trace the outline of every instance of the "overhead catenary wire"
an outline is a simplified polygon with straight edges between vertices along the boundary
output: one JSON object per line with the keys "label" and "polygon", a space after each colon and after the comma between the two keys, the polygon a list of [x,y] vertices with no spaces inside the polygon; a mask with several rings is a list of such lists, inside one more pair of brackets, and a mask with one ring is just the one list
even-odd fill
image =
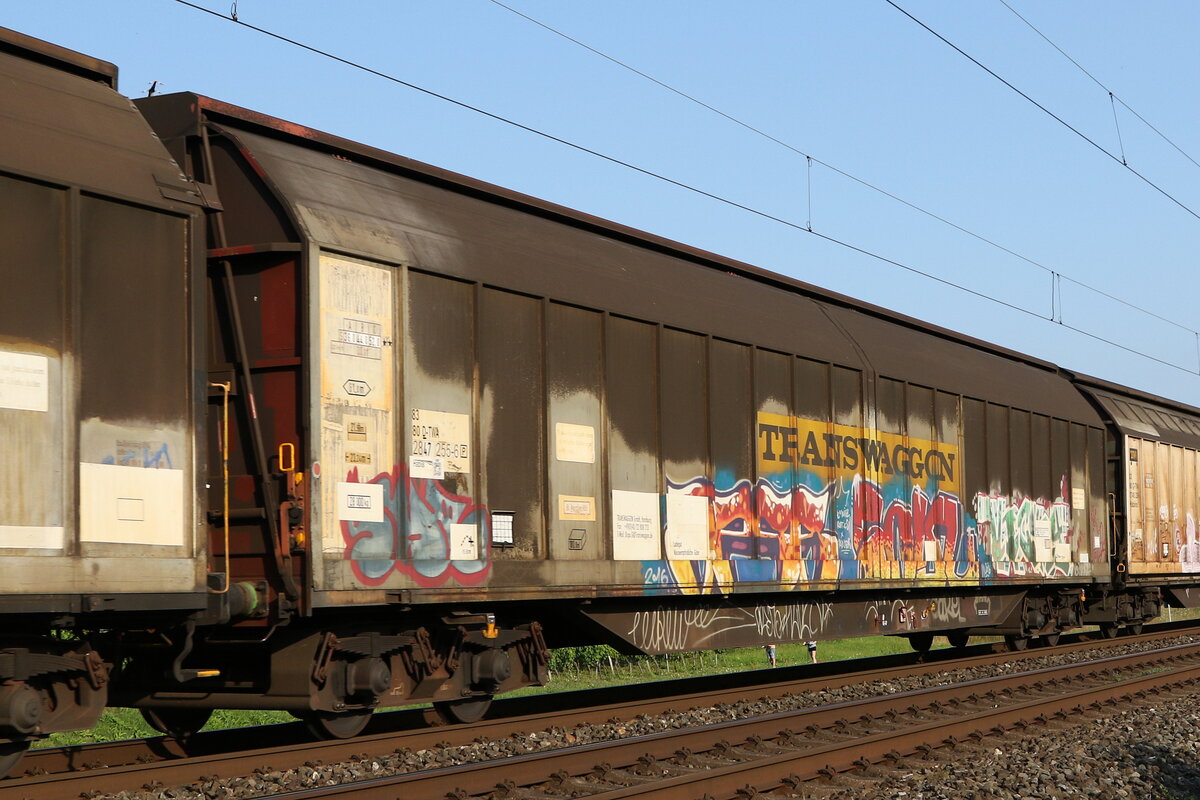
{"label": "overhead catenary wire", "polygon": [[1106,93],[1114,104],[1114,116],[1115,114],[1115,103],[1119,103],[1156,134],[1194,165],[1200,168],[1200,163],[1184,150],[1175,142],[1152,124],[1075,59],[1067,53],[1057,44],[1025,17],[1018,12],[1005,0],[999,0],[1007,9],[1062,56],[1069,61]]}
{"label": "overhead catenary wire", "polygon": [[[667,91],[699,106],[750,132],[762,137],[806,159],[807,167],[807,197],[808,215],[806,228],[812,232],[812,164],[818,164],[845,178],[945,225],[1045,272],[1055,281],[1060,275],[1073,284],[1102,296],[1109,300],[1192,334],[1200,335],[1200,331],[1131,302],[1085,282],[1066,275],[1059,270],[1038,261],[889,191],[861,177],[821,159],[782,139],[654,76],[571,35],[499,0],[486,0],[491,3],[628,71],[645,79]],[[1126,166],[1123,154],[1120,160]]]}
{"label": "overhead catenary wire", "polygon": [[[776,215],[672,178],[468,103],[456,99],[330,52],[187,0],[172,0],[178,4],[232,23],[257,33],[372,75],[564,146],[725,205],[810,235],[849,250],[984,300],[1040,320],[1054,322],[1053,316],[1044,315],[875,252]],[[1131,354],[1192,375],[1200,375],[1200,368],[1194,370],[1124,345],[1120,345],[1086,330],[1064,325],[1068,329],[1099,342],[1111,345]]]}
{"label": "overhead catenary wire", "polygon": [[1200,222],[1200,213],[1193,209],[1124,161],[1118,156],[1072,125],[1000,75],[892,0],[883,0],[909,19],[1030,103],[1091,146],[1117,163]]}

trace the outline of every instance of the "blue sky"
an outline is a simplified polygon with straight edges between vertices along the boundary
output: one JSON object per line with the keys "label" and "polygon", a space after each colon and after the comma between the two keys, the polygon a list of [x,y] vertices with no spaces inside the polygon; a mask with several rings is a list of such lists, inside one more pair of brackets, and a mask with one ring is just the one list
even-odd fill
{"label": "blue sky", "polygon": [[[507,4],[808,153],[1047,267],[1193,329],[1200,329],[1199,220],[880,0],[781,2],[505,0]],[[1063,326],[981,299],[787,226],[683,190],[334,62],[169,0],[48,0],[6,5],[0,24],[117,63],[123,93],[139,97],[154,80],[163,92],[192,91],[333,133],[752,263],[1093,375],[1200,406],[1200,344],[1193,334],[1062,281],[1062,322],[1185,368],[1169,367],[1095,341]],[[1049,273],[881,195],[795,153],[618,67],[487,0],[316,3],[309,0],[237,0],[238,18],[785,220],[944,278],[1046,317],[1053,314]],[[1195,160],[1200,161],[1199,4],[1008,0],[1009,4]],[[1129,165],[1200,214],[1200,169],[1118,105],[1119,143],[1110,97],[997,0],[896,2],[1109,151],[1125,153]],[[195,0],[213,10],[228,14],[232,0]]]}

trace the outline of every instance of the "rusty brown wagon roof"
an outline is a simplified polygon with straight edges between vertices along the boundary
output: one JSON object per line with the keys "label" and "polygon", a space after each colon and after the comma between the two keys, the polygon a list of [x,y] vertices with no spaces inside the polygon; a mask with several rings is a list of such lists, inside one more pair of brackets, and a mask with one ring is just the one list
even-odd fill
{"label": "rusty brown wagon roof", "polygon": [[[166,140],[195,131],[201,120],[218,124],[238,140],[313,242],[351,253],[428,268],[496,285],[837,363],[868,368],[891,377],[1096,426],[1103,424],[1097,410],[1070,384],[1070,375],[1054,364],[745,263],[375,148],[210,98],[184,93],[137,101]],[[605,259],[623,258],[623,270],[607,270],[607,297],[572,296],[572,287],[587,270],[556,276],[542,264],[523,267],[510,257],[497,275],[454,270],[463,259],[448,256],[456,228],[469,222],[480,227],[462,236],[493,237],[513,248],[550,250],[576,264],[602,260],[592,248],[604,249]],[[506,218],[494,209],[507,209],[601,237],[608,244],[550,233],[550,227],[525,224],[523,230],[504,232]],[[724,274],[728,279],[705,279],[704,286],[683,284],[666,262],[683,260]],[[467,209],[454,202],[398,182],[405,179],[481,202]],[[693,291],[708,309],[720,308],[719,319],[688,314],[683,303]],[[811,305],[796,305],[796,295],[804,297]]]}
{"label": "rusty brown wagon roof", "polygon": [[130,101],[116,92],[117,67],[106,62],[0,27],[0,77],[5,87],[0,96],[0,170],[47,182],[154,206],[177,201],[195,203],[199,196]]}

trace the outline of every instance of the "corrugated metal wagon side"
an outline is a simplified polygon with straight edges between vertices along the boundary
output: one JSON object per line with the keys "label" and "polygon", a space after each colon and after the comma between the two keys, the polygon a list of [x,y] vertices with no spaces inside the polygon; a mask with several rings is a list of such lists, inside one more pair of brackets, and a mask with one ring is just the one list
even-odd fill
{"label": "corrugated metal wagon side", "polygon": [[1078,383],[1109,420],[1107,462],[1117,592],[1096,598],[1088,618],[1113,636],[1119,624],[1138,630],[1144,621],[1157,617],[1163,605],[1188,608],[1200,607],[1200,591],[1196,587],[1200,573],[1200,534],[1197,527],[1200,511],[1200,410],[1091,378],[1080,377]]}
{"label": "corrugated metal wagon side", "polygon": [[[142,107],[170,143],[201,127],[222,138],[233,157],[221,181],[247,200],[247,220],[287,216],[300,246],[306,439],[302,447],[313,609],[386,604],[525,604],[520,614],[563,612],[537,602],[566,598],[637,650],[671,649],[631,633],[660,602],[666,613],[729,603],[752,620],[769,606],[806,622],[787,629],[797,637],[995,627],[1000,617],[1014,633],[1051,632],[1070,622],[1082,592],[1037,591],[1038,608],[1025,608],[1029,587],[1083,586],[1108,579],[1100,417],[1055,368],[742,265],[206,98],[183,95],[145,101]],[[270,235],[247,224],[227,246],[248,254],[265,252]],[[670,647],[701,647],[715,632],[701,630]],[[745,626],[743,644],[770,638],[756,622]],[[840,590],[837,603],[813,606],[814,593]]]}
{"label": "corrugated metal wagon side", "polygon": [[112,655],[97,652],[98,641],[83,634],[48,636],[51,626],[64,630],[111,627],[120,618],[129,626],[170,623],[206,606],[207,553],[195,500],[200,473],[192,433],[203,388],[194,366],[198,252],[194,237],[200,198],[131,103],[115,91],[116,67],[0,28],[0,238],[6,246],[0,269],[0,533],[0,716],[7,722],[0,735],[17,739],[2,746],[13,754],[34,734],[89,726],[104,704]]}
{"label": "corrugated metal wagon side", "polygon": [[[964,643],[973,632],[1005,633],[1017,647],[1081,623],[1086,591],[1109,581],[1102,417],[1053,366],[739,263],[210,99],[184,93],[141,100],[138,106],[215,207],[209,219],[210,380],[232,386],[231,512],[210,517],[210,547],[230,558],[225,583],[252,599],[235,621],[242,641],[213,636],[196,643],[192,661],[225,665],[226,675],[180,691],[152,688],[127,700],[153,709],[197,704],[287,707],[324,735],[351,735],[376,706],[430,700],[451,720],[477,717],[493,694],[545,678],[545,646],[608,641],[629,651],[649,653],[879,633],[904,635],[923,648],[940,632]],[[209,402],[208,448],[219,447],[216,398]],[[224,480],[210,467],[210,508]]]}

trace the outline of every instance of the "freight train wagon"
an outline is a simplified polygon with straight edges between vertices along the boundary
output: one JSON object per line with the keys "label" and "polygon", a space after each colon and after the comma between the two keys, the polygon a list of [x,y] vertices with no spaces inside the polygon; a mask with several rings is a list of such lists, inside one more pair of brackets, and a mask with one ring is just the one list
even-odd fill
{"label": "freight train wagon", "polygon": [[[0,72],[13,88],[0,95],[0,233],[8,244],[0,303],[0,727],[10,762],[37,735],[91,724],[104,704],[137,706],[160,731],[186,735],[216,707],[289,709],[321,736],[354,736],[375,707],[430,701],[450,721],[478,719],[496,693],[545,680],[546,646],[608,642],[630,652],[655,653],[878,633],[907,635],[919,649],[940,632],[958,643],[979,632],[1006,634],[1016,648],[1092,619],[1112,630],[1156,615],[1161,598],[1188,605],[1194,594],[1194,523],[1182,548],[1162,549],[1149,502],[1196,506],[1197,412],[1092,380],[1084,385],[1054,366],[743,264],[205,97],[181,93],[131,103],[115,92],[115,67],[10,32],[0,35]],[[1170,470],[1169,486],[1149,495],[1132,487]]]}

